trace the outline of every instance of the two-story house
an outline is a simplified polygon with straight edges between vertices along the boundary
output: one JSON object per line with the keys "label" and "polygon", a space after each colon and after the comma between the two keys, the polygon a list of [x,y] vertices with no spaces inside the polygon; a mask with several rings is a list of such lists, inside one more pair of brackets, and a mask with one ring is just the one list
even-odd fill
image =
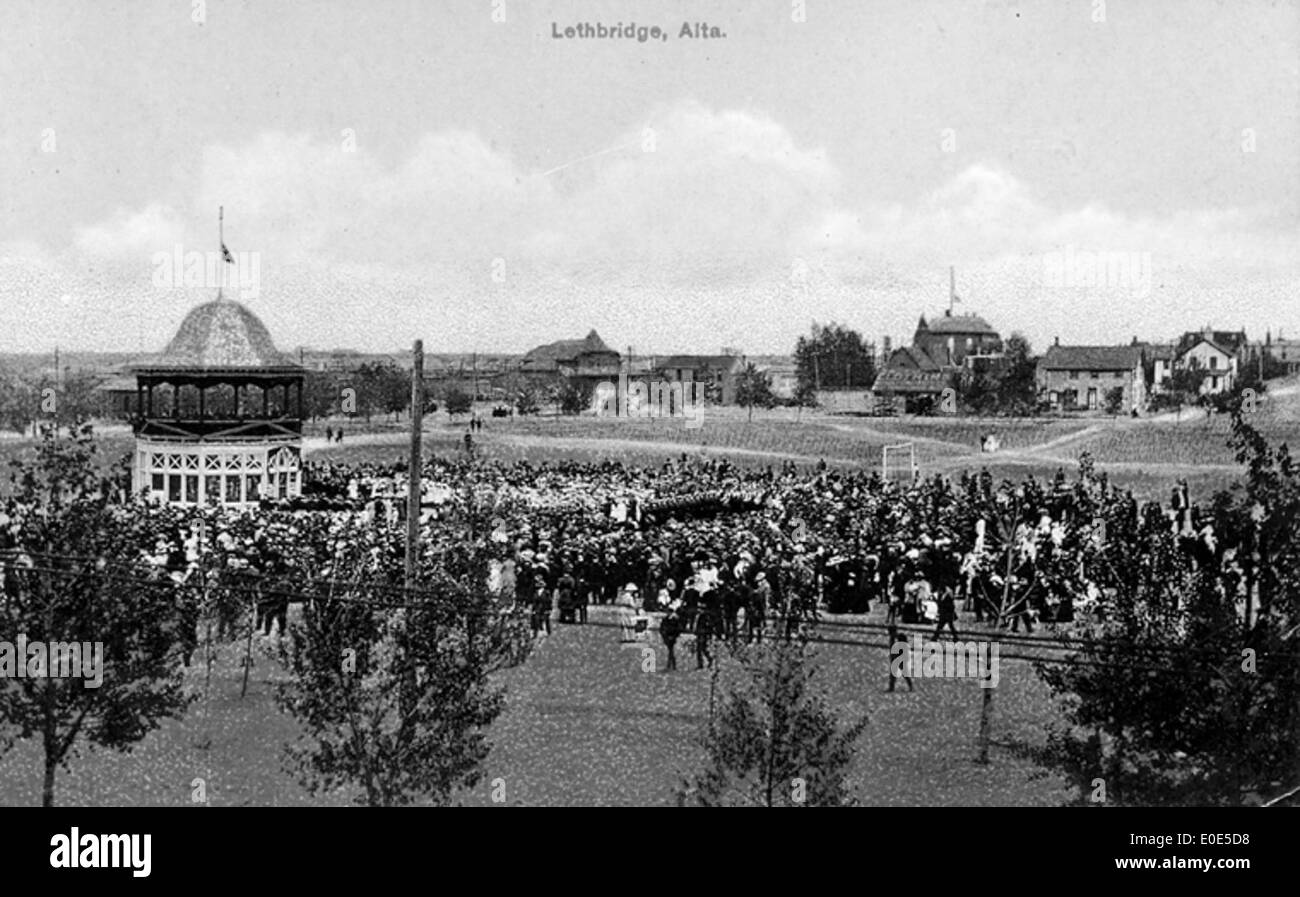
{"label": "two-story house", "polygon": [[1144,406],[1146,399],[1145,379],[1141,347],[1134,346],[1061,346],[1058,340],[1037,363],[1038,392],[1054,410],[1098,410],[1106,407],[1107,394],[1117,386],[1123,389],[1121,407],[1125,413]]}
{"label": "two-story house", "polygon": [[1200,388],[1201,394],[1208,395],[1231,391],[1234,387],[1242,358],[1248,347],[1245,332],[1215,331],[1207,328],[1201,331],[1185,333],[1176,346],[1175,367],[1179,369],[1193,367],[1206,371],[1206,375]]}
{"label": "two-story house", "polygon": [[744,357],[737,354],[717,355],[672,355],[657,361],[652,372],[653,378],[670,382],[703,383],[706,400],[719,404],[734,404],[738,379],[744,368]]}

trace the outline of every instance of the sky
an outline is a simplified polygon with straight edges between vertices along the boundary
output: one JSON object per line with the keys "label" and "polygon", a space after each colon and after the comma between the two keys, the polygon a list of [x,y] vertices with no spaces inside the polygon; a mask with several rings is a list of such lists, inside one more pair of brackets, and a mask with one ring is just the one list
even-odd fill
{"label": "sky", "polygon": [[[942,0],[566,0],[329,0],[269,2],[231,0],[0,0],[0,351],[160,351],[189,310],[224,289],[265,321],[279,346],[395,351],[421,337],[427,351],[517,352],[594,329],[619,351],[788,353],[813,322],[840,321],[872,339],[908,340],[919,316],[944,313],[955,266],[959,312],[979,313],[1004,335],[1022,331],[1039,350],[1051,342],[1102,344],[1169,338],[1203,326],[1300,336],[1300,4],[1251,0]],[[563,37],[581,23],[659,27],[667,39]],[[219,263],[218,207],[235,266]]]}

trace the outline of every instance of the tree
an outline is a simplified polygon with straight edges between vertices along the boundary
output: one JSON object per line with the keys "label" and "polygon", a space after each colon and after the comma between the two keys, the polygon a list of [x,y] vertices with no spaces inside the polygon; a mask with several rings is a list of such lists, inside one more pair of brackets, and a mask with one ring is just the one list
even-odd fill
{"label": "tree", "polygon": [[999,409],[999,394],[1001,379],[996,372],[983,370],[976,371],[964,370],[959,383],[961,400],[964,409],[974,414],[989,415],[997,413]]}
{"label": "tree", "polygon": [[1035,412],[1037,403],[1037,364],[1032,352],[1032,348],[1027,338],[1019,332],[1013,332],[1004,345],[1005,364],[998,386],[998,404],[1000,413],[1027,417]]}
{"label": "tree", "polygon": [[1243,483],[1217,495],[1207,509],[1222,560],[1186,551],[1162,514],[1140,515],[1113,505],[1105,512],[1108,538],[1094,542],[1082,557],[1084,573],[1100,587],[1103,621],[1076,631],[1077,647],[1064,664],[1039,664],[1039,673],[1061,701],[1067,724],[1052,731],[1045,760],[1068,776],[1085,801],[1102,780],[1108,803],[1236,804],[1257,801],[1300,784],[1300,665],[1297,661],[1296,621],[1300,618],[1300,540],[1294,522],[1300,511],[1300,473],[1285,446],[1273,448],[1237,413],[1231,441],[1247,471]]}
{"label": "tree", "polygon": [[800,336],[794,352],[798,378],[813,384],[814,389],[870,388],[875,378],[875,364],[872,352],[864,342],[860,334],[853,330],[833,322],[825,326],[813,322],[811,336]]}
{"label": "tree", "polygon": [[748,362],[737,379],[736,390],[736,403],[748,409],[748,418],[751,422],[754,405],[770,410],[776,403],[776,398],[772,392],[765,373],[759,371],[753,362]]}
{"label": "tree", "polygon": [[567,379],[560,388],[559,397],[560,412],[564,415],[576,415],[592,406],[593,388],[582,381],[574,379]]}
{"label": "tree", "polygon": [[454,416],[471,412],[473,403],[471,396],[457,386],[452,386],[445,395],[444,404],[449,415]]}
{"label": "tree", "polygon": [[337,410],[342,410],[342,400],[341,387],[331,373],[323,371],[307,370],[304,375],[302,401],[304,415],[311,420],[328,417]]}
{"label": "tree", "polygon": [[378,382],[379,404],[385,413],[393,414],[395,419],[399,419],[402,412],[410,408],[412,373],[390,363],[381,366],[378,371]]}
{"label": "tree", "polygon": [[[421,561],[418,592],[406,593],[380,578],[358,572],[350,582],[338,583],[326,567],[311,571],[305,585],[318,598],[305,606],[302,623],[293,625],[281,655],[293,678],[278,691],[278,704],[302,723],[304,735],[285,750],[288,763],[302,783],[315,794],[347,783],[361,787],[362,800],[369,806],[404,805],[421,798],[447,805],[457,790],[477,784],[490,748],[485,732],[504,706],[502,692],[489,678],[493,672],[524,660],[530,643],[524,618],[512,612],[511,597],[490,591],[487,547],[491,510],[472,496],[459,520],[432,534]],[[336,569],[364,570],[360,533],[353,543],[357,564]]]}
{"label": "tree", "polygon": [[540,395],[537,389],[530,384],[525,384],[515,396],[515,405],[517,413],[522,416],[537,414],[540,409]]}
{"label": "tree", "polygon": [[800,374],[797,379],[793,400],[795,405],[800,408],[807,407],[815,407],[817,403],[817,392],[814,382]]}
{"label": "tree", "polygon": [[[164,719],[181,714],[190,701],[182,691],[178,646],[184,621],[172,580],[142,563],[135,536],[142,521],[123,516],[109,503],[110,487],[96,472],[94,435],[88,424],[62,438],[52,425],[44,428],[34,461],[14,461],[17,502],[30,508],[15,536],[22,558],[7,568],[0,605],[0,630],[8,637],[24,637],[29,645],[27,658],[9,655],[8,663],[26,663],[27,677],[15,677],[15,668],[6,669],[5,649],[0,651],[0,748],[9,748],[15,739],[40,738],[44,758],[43,805],[53,807],[56,769],[68,766],[87,743],[126,752]],[[57,658],[61,666],[77,658],[82,676],[54,676]],[[43,646],[44,656],[31,654],[33,644]],[[86,680],[103,678],[96,688]]]}
{"label": "tree", "polygon": [[1124,390],[1122,386],[1116,386],[1106,390],[1104,396],[1106,414],[1117,415],[1123,411],[1124,397]]}
{"label": "tree", "polygon": [[735,648],[740,664],[737,681],[729,682],[717,719],[712,722],[702,740],[708,758],[703,771],[682,784],[677,790],[678,804],[694,803],[703,806],[841,806],[853,803],[845,780],[853,762],[856,742],[868,723],[865,717],[843,726],[828,701],[814,688],[815,666],[805,638],[797,637]]}
{"label": "tree", "polygon": [[1167,379],[1168,388],[1173,392],[1183,397],[1183,403],[1192,402],[1199,398],[1203,384],[1208,375],[1208,371],[1203,368],[1194,357],[1188,364],[1176,368],[1170,378]]}
{"label": "tree", "polygon": [[15,432],[22,434],[32,427],[40,411],[41,393],[40,389],[26,378],[14,372],[4,372],[2,376],[3,381],[0,385],[0,425]]}

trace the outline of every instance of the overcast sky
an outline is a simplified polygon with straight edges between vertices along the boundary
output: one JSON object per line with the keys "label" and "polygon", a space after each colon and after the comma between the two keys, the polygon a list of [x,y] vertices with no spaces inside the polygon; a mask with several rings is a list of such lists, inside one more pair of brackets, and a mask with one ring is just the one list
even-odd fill
{"label": "overcast sky", "polygon": [[[1300,336],[1300,18],[1295,1],[1085,0],[959,2],[820,0],[742,1],[317,0],[306,2],[0,0],[0,351],[160,350],[189,308],[215,295],[214,284],[168,287],[161,257],[217,250],[217,206],[226,206],[225,244],[259,275],[244,299],[281,345],[396,350],[421,337],[430,351],[518,351],[594,329],[619,350],[787,352],[812,320],[841,320],[869,337],[909,338],[919,314],[943,313],[953,264],[964,311],[979,312],[1004,334],[1020,329],[1039,350],[1049,342],[1102,343],[1169,337],[1204,324]],[[553,33],[582,22],[660,26],[668,40],[553,38]],[[1114,265],[1089,287],[1088,252],[1124,253],[1133,275]],[[707,39],[680,36],[683,21],[708,23],[726,36]]]}

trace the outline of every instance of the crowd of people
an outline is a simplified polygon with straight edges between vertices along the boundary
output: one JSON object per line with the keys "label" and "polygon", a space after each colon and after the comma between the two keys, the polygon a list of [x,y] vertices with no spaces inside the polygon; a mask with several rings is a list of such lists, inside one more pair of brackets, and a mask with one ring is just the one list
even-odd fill
{"label": "crowd of people", "polygon": [[[590,606],[613,605],[623,641],[640,638],[652,615],[675,669],[677,638],[693,634],[697,666],[709,665],[715,638],[758,640],[824,614],[864,614],[883,604],[890,623],[932,623],[956,637],[959,608],[979,622],[1032,630],[1036,623],[1067,624],[1100,598],[1101,588],[1084,576],[1080,552],[1104,539],[1106,525],[1129,538],[1146,527],[1176,531],[1190,554],[1231,580],[1235,547],[1221,544],[1180,487],[1170,508],[1137,500],[1098,477],[996,484],[987,472],[897,484],[865,471],[812,466],[741,467],[725,459],[681,456],[658,467],[637,467],[615,461],[539,463],[486,460],[461,455],[428,459],[421,474],[421,546],[428,559],[457,539],[480,543],[488,555],[488,589],[529,616],[535,632],[550,632],[553,617],[566,624],[586,624]],[[178,583],[246,584],[220,617],[224,636],[251,606],[261,632],[283,631],[286,609],[305,570],[340,572],[360,556],[371,574],[397,588],[403,581],[408,481],[404,463],[306,463],[303,498],[245,510],[123,506],[122,514],[137,515],[142,557]],[[14,564],[22,557],[25,509],[12,500],[0,504],[0,562]]]}

